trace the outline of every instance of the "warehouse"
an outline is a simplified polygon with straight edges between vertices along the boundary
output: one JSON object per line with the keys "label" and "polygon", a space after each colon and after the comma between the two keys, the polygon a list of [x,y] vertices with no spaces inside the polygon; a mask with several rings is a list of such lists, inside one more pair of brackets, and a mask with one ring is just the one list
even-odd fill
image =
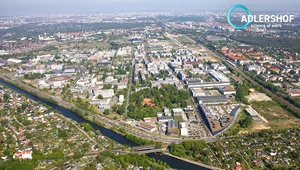
{"label": "warehouse", "polygon": [[201,88],[191,88],[191,90],[193,97],[200,96],[205,96],[206,94],[205,95],[206,91]]}
{"label": "warehouse", "polygon": [[187,84],[189,88],[211,88],[220,87],[229,86],[230,84],[230,82],[202,82],[202,84],[199,80],[198,82],[188,82]]}
{"label": "warehouse", "polygon": [[201,104],[224,104],[228,102],[228,100],[226,96],[198,96],[197,99],[198,103]]}

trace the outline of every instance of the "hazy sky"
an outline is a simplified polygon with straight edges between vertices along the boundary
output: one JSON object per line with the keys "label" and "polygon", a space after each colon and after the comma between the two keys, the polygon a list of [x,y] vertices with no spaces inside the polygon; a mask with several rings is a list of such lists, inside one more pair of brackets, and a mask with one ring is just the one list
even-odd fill
{"label": "hazy sky", "polygon": [[252,11],[280,12],[283,11],[300,12],[300,0],[0,0],[0,15],[4,16],[13,15],[43,14],[66,13],[93,13],[116,12],[139,11],[220,11],[227,12],[231,6],[238,4],[242,4],[248,7]]}

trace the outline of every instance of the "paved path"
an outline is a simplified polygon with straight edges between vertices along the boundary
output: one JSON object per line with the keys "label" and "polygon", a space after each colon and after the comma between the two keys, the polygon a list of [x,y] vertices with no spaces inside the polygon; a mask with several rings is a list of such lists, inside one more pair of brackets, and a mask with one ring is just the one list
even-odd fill
{"label": "paved path", "polygon": [[222,164],[215,154],[208,145],[207,146],[210,151],[214,156],[217,160],[219,162],[220,166],[224,166]]}
{"label": "paved path", "polygon": [[22,126],[22,127],[26,128],[21,122],[20,123],[14,115],[13,117],[16,121],[16,122]]}

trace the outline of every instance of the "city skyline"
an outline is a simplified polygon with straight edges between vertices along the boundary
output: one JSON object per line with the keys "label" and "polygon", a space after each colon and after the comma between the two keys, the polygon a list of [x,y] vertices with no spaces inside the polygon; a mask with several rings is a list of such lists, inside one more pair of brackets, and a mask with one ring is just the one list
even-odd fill
{"label": "city skyline", "polygon": [[[292,0],[288,3],[281,1],[276,1],[276,2],[269,0],[263,2],[259,1],[233,0],[228,1],[210,0],[199,1],[193,0],[187,0],[183,3],[182,1],[176,0],[172,1],[168,0],[163,1],[153,0],[140,1],[136,0],[127,0],[123,1],[119,0],[105,1],[98,2],[94,0],[89,0],[84,2],[80,0],[76,0],[72,1],[68,0],[62,2],[57,0],[50,1],[26,0],[16,0],[10,1],[6,0],[2,0],[0,8],[0,15],[3,16],[28,15],[47,14],[53,14],[82,13],[80,14],[89,13],[99,13],[122,12],[160,12],[189,11],[204,11],[227,12],[230,7],[236,4],[242,4],[248,7],[250,11],[259,12],[298,12],[297,6],[300,6],[300,1]],[[269,7],[266,9],[264,8]]]}

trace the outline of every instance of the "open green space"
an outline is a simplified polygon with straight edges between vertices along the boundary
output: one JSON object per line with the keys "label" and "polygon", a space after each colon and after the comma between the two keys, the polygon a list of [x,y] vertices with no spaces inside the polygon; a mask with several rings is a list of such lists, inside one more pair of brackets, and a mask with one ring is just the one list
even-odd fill
{"label": "open green space", "polygon": [[184,36],[180,36],[175,38],[181,43],[185,45],[193,44],[193,42]]}
{"label": "open green space", "polygon": [[277,102],[273,101],[263,101],[259,102],[253,101],[252,103],[251,101],[251,106],[260,114],[265,118],[268,120],[269,124],[272,129],[277,129],[288,128],[300,125],[300,119],[297,118],[292,114],[286,110],[281,107],[280,106]]}

